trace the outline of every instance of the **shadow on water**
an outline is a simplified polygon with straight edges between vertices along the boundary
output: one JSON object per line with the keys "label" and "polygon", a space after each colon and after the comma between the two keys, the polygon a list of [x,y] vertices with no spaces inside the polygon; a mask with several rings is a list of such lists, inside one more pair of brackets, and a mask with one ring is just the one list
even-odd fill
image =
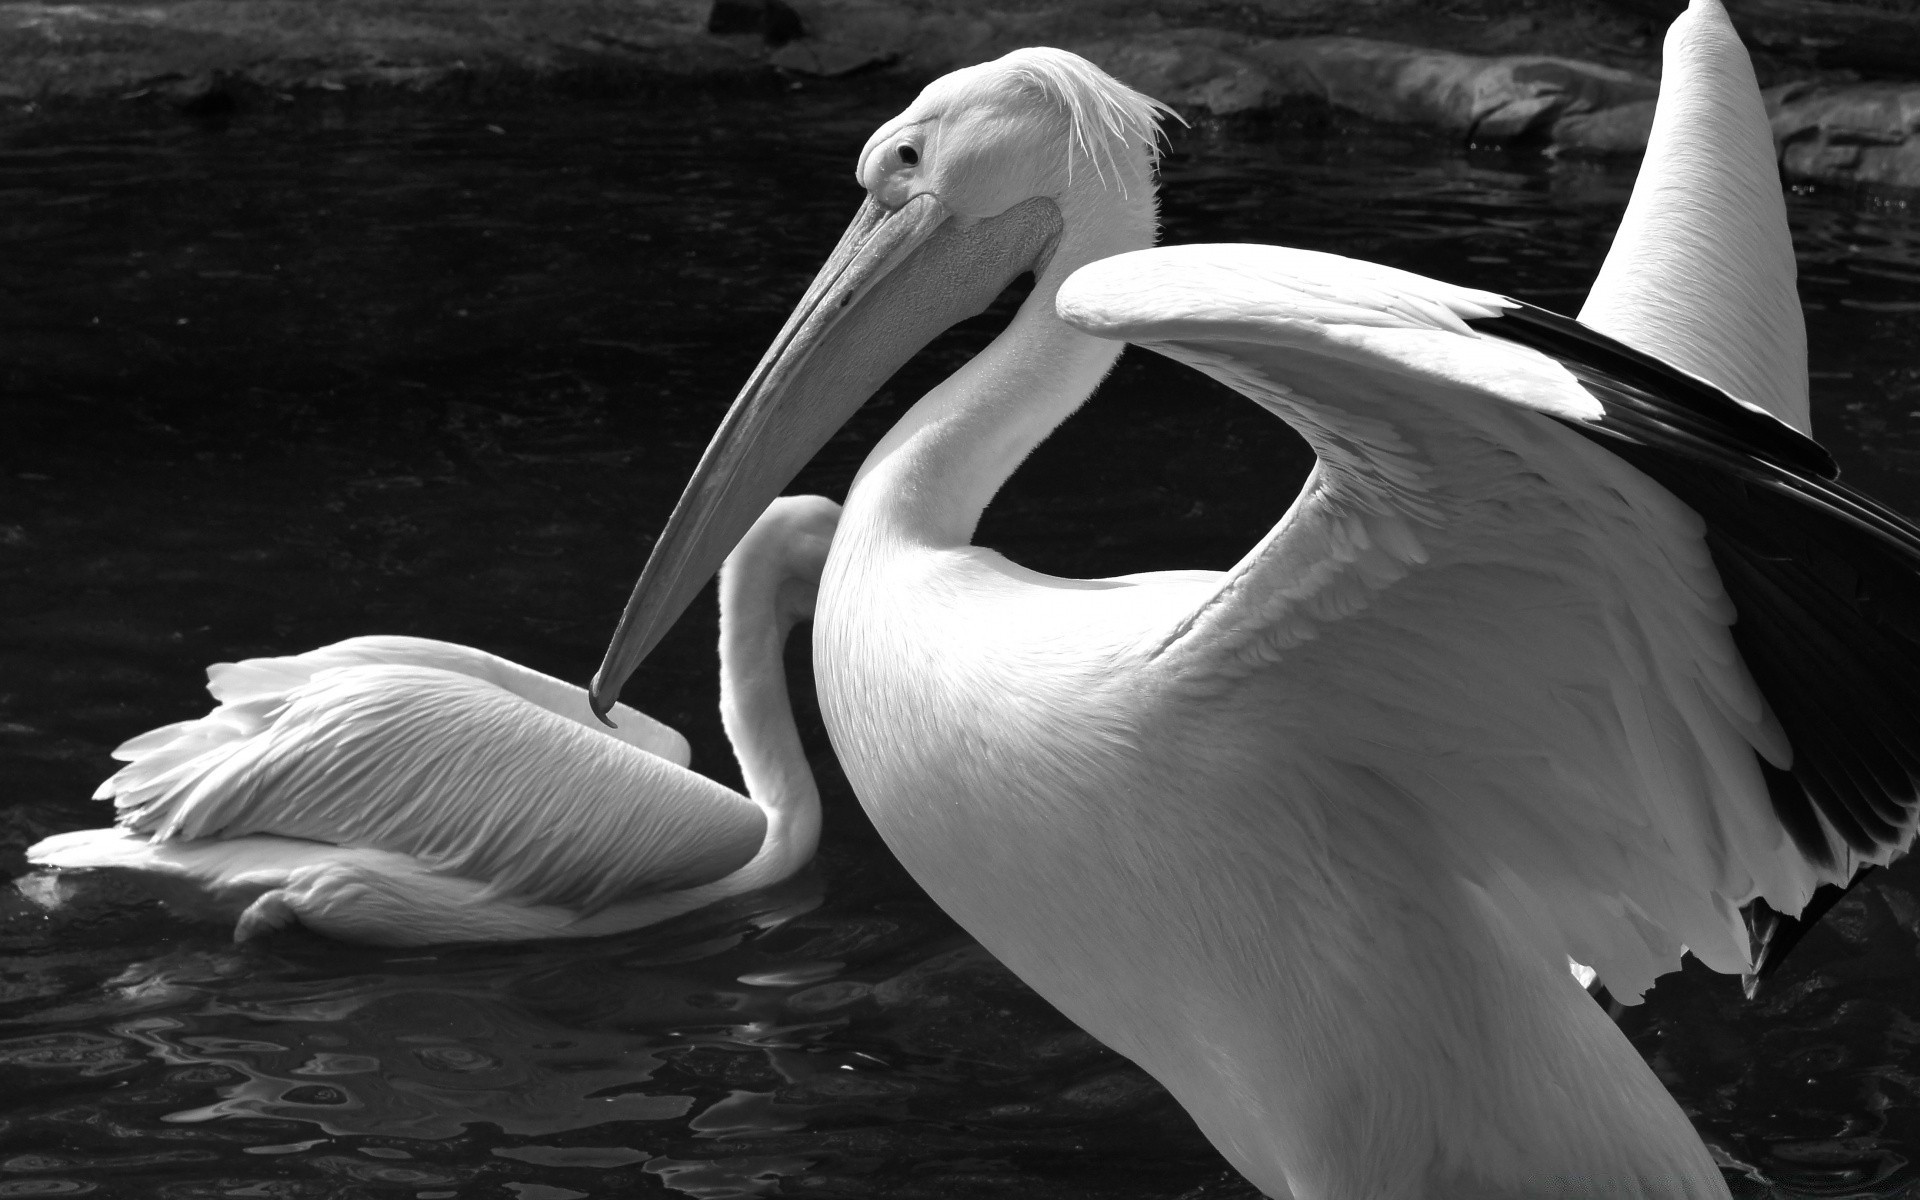
{"label": "shadow on water", "polygon": [[[201,710],[203,665],[378,631],[452,638],[579,680],[590,672],[646,548],[726,404],[854,208],[853,152],[907,96],[875,81],[854,90],[482,108],[342,101],[241,112],[219,130],[140,118],[19,125],[0,140],[0,784],[0,865],[17,874],[32,840],[106,819],[88,797],[124,737]],[[834,767],[796,643],[796,703],[828,806],[820,860],[785,887],[652,930],[586,943],[382,952],[291,934],[240,947],[109,878],[32,879],[0,903],[0,1196],[696,1196],[1250,1196],[1154,1083],[1060,1019],[958,931],[894,865]],[[1896,1195],[1920,1186],[1920,891],[1900,867],[1838,908],[1757,1004],[1699,969],[1671,978],[1621,1021],[1714,1143],[1743,1194]],[[1622,168],[1477,152],[1307,111],[1178,131],[1165,173],[1169,240],[1276,240],[1369,257],[1574,311],[1631,186]],[[983,522],[981,539],[1039,568],[1072,575],[1229,564],[1281,513],[1308,465],[1302,445],[1255,406],[1152,356],[1129,351],[1102,394],[1033,456]],[[1898,198],[1797,192],[1792,206],[1813,347],[1816,423],[1852,478],[1908,512],[1920,512],[1920,223]],[[738,785],[716,722],[711,599],[671,636],[626,697],[690,734],[700,767]],[[991,336],[992,313],[937,342],[824,451],[795,488],[840,494],[866,449],[912,398]]]}

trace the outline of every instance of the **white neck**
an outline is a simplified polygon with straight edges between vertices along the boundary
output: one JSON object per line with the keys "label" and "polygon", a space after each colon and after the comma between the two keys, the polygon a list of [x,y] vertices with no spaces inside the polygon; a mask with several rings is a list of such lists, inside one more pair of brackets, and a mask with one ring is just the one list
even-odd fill
{"label": "white neck", "polygon": [[805,614],[815,584],[792,576],[776,554],[742,554],[722,577],[720,647],[722,723],[738,760],[749,797],[767,813],[768,831],[760,853],[738,875],[782,877],[813,857],[820,830],[818,791],[793,718],[783,659],[784,646],[792,629]]}
{"label": "white neck", "polygon": [[1055,295],[1068,276],[1087,263],[1154,244],[1153,188],[1143,170],[1127,194],[1093,180],[1060,199],[1063,223],[1060,241],[1010,325],[984,350],[922,398],[872,451],[856,479],[847,501],[846,520],[859,513],[886,522],[895,536],[923,545],[953,547],[969,544],[982,511],[1020,462],[1090,395],[1122,350],[1122,344],[1090,336],[1064,323],[1055,312]]}

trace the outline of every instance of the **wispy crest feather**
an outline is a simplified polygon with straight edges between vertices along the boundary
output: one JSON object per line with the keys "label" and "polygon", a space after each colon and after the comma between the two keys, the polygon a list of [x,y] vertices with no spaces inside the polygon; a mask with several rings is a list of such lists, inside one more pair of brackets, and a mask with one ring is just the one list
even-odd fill
{"label": "wispy crest feather", "polygon": [[1076,148],[1090,160],[1103,186],[1107,184],[1107,168],[1111,168],[1122,195],[1126,195],[1126,181],[1120,169],[1116,146],[1145,145],[1151,163],[1157,165],[1163,138],[1161,122],[1166,115],[1186,123],[1171,107],[1126,86],[1081,56],[1052,47],[1031,47],[1011,52],[1000,61],[1010,75],[1060,106],[1069,119],[1068,178],[1071,183]]}

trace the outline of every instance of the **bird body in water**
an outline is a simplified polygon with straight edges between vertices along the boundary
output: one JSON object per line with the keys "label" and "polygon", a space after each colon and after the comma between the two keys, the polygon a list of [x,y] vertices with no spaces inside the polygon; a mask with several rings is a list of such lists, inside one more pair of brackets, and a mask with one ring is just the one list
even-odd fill
{"label": "bird body in water", "polygon": [[811,859],[819,832],[818,794],[791,717],[781,653],[790,629],[809,615],[839,506],[818,496],[775,500],[723,570],[721,630],[722,715],[749,789],[745,797],[688,769],[688,746],[679,733],[622,705],[616,732],[592,720],[584,690],[477,649],[424,638],[361,636],[296,656],[256,659],[209,668],[209,687],[220,704],[209,715],[137,736],[115,752],[128,763],[96,793],[119,809],[115,827],[54,835],[27,851],[40,866],[138,871],[182,906],[233,918],[238,941],[295,923],[344,940],[386,945],[594,936],[645,926],[782,880]]}
{"label": "bird body in water", "polygon": [[[838,756],[878,829],[929,894],[1043,997],[1164,1083],[1233,1165],[1274,1198],[1725,1196],[1712,1157],[1652,1071],[1565,970],[1572,957],[1630,1001],[1690,951],[1722,972],[1755,967],[1743,907],[1798,913],[1813,894],[1910,843],[1920,765],[1920,530],[1835,482],[1827,455],[1805,437],[1804,352],[1780,201],[1751,70],[1715,0],[1697,0],[1674,33],[1651,165],[1584,325],[1505,298],[1354,260],[1265,246],[1152,246],[1156,106],[1068,53],[1031,49],[942,78],[872,137],[857,162],[867,201],[727,416],[651,556],[594,687],[602,705],[684,606],[747,519],[908,356],[1030,269],[1036,282],[1007,328],[886,433],[855,479],[823,578],[814,635],[817,688]],[[1320,461],[1277,526],[1233,568],[1083,580],[1047,577],[970,543],[981,511],[1018,463],[1093,392],[1127,341],[1207,372],[1294,426]],[[1729,222],[1674,236],[1677,211],[1714,208],[1715,188],[1741,199]],[[1690,139],[1718,157],[1678,192],[1663,186]],[[1654,320],[1645,306],[1684,284],[1702,298]],[[1669,100],[1705,123],[1676,130]]]}

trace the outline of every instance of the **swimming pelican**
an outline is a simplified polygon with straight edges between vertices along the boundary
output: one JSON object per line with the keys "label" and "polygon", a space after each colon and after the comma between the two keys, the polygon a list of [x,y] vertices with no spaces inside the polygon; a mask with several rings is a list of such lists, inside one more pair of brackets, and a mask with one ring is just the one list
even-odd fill
{"label": "swimming pelican", "polygon": [[[855,480],[822,582],[814,635],[817,685],[838,756],[877,827],[929,894],[1038,993],[1164,1083],[1229,1161],[1271,1197],[1725,1197],[1725,1184],[1678,1104],[1564,968],[1571,956],[1630,1001],[1688,950],[1723,972],[1753,967],[1743,905],[1797,912],[1816,888],[1899,851],[1913,832],[1920,531],[1838,485],[1820,447],[1707,379],[1754,354],[1766,400],[1787,413],[1800,383],[1766,376],[1789,368],[1798,319],[1768,291],[1791,285],[1792,261],[1745,253],[1740,240],[1776,238],[1764,217],[1705,232],[1735,244],[1682,262],[1727,291],[1658,333],[1680,370],[1589,327],[1501,297],[1335,256],[1257,246],[1151,246],[1155,107],[1069,54],[1031,49],[939,79],[860,153],[867,202],[728,414],[655,549],[593,689],[602,705],[676,615],[752,512],[921,344],[1031,268],[1034,288],[999,338],[919,402],[880,442]],[[1218,377],[1299,429],[1320,461],[1284,518],[1235,568],[1088,580],[1050,579],[969,543],[980,512],[1017,463],[1091,393],[1129,339]],[[1670,63],[1671,89],[1720,88],[1735,128],[1765,127],[1750,72]],[[1739,53],[1715,0],[1695,0],[1668,50]],[[1641,293],[1674,283],[1659,270],[1616,278],[1591,315],[1628,335]],[[1733,141],[1703,187],[1774,175]],[[1643,226],[1677,204],[1648,179],[1636,193]]]}
{"label": "swimming pelican", "polygon": [[594,936],[645,926],[782,880],[813,857],[819,830],[818,794],[792,719],[781,656],[787,633],[809,615],[839,507],[818,496],[774,500],[721,572],[721,714],[749,792],[746,798],[687,769],[688,745],[677,732],[623,705],[612,737],[589,715],[584,690],[468,646],[411,637],[359,637],[296,656],[215,665],[207,674],[218,705],[207,717],[155,729],[115,751],[127,764],[95,793],[119,809],[116,826],[51,836],[28,850],[29,860],[49,867],[123,867],[157,878],[194,906],[237,915],[236,941],[297,922],[331,937],[383,945]]}

